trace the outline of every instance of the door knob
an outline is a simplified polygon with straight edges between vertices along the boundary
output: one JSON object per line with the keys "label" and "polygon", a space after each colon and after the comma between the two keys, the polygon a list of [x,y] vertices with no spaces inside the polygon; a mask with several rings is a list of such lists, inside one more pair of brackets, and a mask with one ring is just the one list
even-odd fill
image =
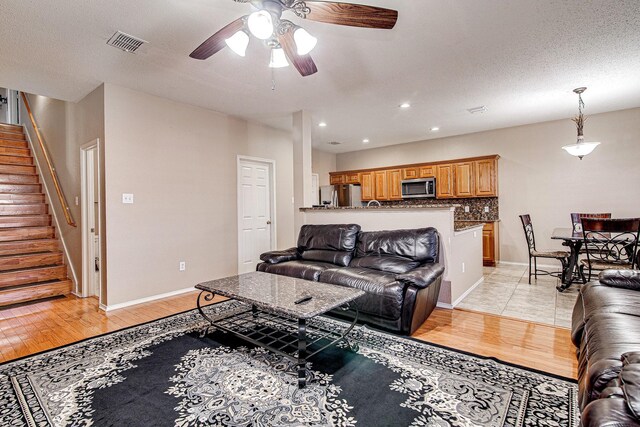
{"label": "door knob", "polygon": [[269,225],[271,225],[271,221],[269,219],[266,224]]}

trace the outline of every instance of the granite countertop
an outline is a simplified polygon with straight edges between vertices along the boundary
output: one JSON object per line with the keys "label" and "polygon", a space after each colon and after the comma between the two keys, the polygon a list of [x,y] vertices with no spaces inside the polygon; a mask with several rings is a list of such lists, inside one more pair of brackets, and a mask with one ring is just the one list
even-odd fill
{"label": "granite countertop", "polygon": [[477,227],[485,223],[494,222],[499,222],[499,219],[488,219],[484,220],[454,220],[454,231],[458,232],[461,231],[467,230],[472,228]]}
{"label": "granite countertop", "polygon": [[462,206],[458,204],[422,205],[413,205],[393,205],[371,206],[355,206],[333,207],[303,207],[298,210],[303,211],[322,211],[345,210],[390,210],[413,209],[448,209]]}

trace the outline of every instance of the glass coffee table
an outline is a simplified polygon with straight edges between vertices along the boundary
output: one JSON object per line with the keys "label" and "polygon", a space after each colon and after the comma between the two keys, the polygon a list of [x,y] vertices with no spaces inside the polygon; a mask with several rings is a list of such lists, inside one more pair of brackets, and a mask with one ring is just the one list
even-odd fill
{"label": "glass coffee table", "polygon": [[[201,283],[195,286],[201,291],[197,300],[197,307],[201,315],[210,322],[213,328],[232,334],[287,358],[297,364],[298,386],[302,389],[306,384],[306,364],[308,359],[329,347],[342,341],[352,350],[357,351],[357,347],[348,342],[347,336],[356,324],[358,317],[357,307],[351,302],[366,293],[362,290],[261,272],[253,272]],[[216,294],[246,303],[248,309],[235,311],[229,315],[213,319],[203,311],[202,301],[211,301]],[[334,330],[322,322],[313,321],[313,318],[336,308],[356,310],[356,317],[350,325]]]}

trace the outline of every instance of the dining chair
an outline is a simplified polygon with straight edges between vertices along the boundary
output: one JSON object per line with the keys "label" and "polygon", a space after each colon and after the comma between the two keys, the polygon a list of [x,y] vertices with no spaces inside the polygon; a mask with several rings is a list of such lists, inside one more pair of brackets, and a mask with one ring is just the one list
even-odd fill
{"label": "dining chair", "polygon": [[[587,257],[581,260],[580,270],[584,283],[591,280],[591,275],[593,270],[601,271],[607,269],[634,269],[638,264],[638,242],[640,234],[640,218],[617,219],[581,218],[584,243]],[[584,274],[584,268],[588,268],[588,279]]]}
{"label": "dining chair", "polygon": [[[564,282],[567,265],[570,254],[568,251],[554,251],[550,250],[542,251],[536,248],[535,238],[531,218],[529,214],[519,216],[522,223],[528,247],[529,257],[529,284],[531,284],[532,268],[532,259],[533,261],[533,275],[537,280],[538,274],[545,275],[550,275],[560,278],[562,282]],[[562,268],[561,272],[550,272],[543,270],[537,268],[537,258],[557,259],[561,262]]]}
{"label": "dining chair", "polygon": [[572,226],[574,232],[582,232],[581,218],[593,218],[608,219],[612,217],[611,213],[570,213],[571,218]]}

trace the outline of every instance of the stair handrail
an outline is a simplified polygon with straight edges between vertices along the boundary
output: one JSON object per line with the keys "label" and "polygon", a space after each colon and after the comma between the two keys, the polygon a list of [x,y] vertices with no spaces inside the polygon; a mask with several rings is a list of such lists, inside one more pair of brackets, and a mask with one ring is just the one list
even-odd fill
{"label": "stair handrail", "polygon": [[23,101],[32,125],[34,129],[38,142],[47,164],[48,169],[52,177],[53,183],[60,203],[63,209],[66,221],[71,227],[77,227],[72,215],[61,186],[59,180],[57,173],[43,139],[40,133],[29,103],[27,96],[24,92],[20,92]]}

